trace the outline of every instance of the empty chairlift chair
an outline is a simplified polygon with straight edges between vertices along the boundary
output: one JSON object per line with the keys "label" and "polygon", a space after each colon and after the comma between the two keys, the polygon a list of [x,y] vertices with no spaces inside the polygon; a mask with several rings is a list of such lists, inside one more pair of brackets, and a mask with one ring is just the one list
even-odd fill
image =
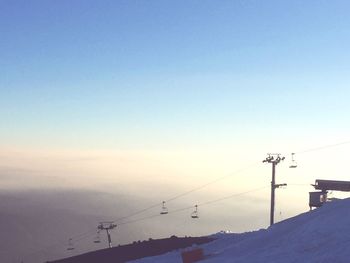
{"label": "empty chairlift chair", "polygon": [[198,209],[198,205],[193,206],[195,207],[195,209],[191,214],[191,218],[198,219],[199,218]]}
{"label": "empty chairlift chair", "polygon": [[292,153],[291,156],[292,158],[291,163],[289,167],[290,168],[297,168],[297,163],[294,158],[295,153]]}
{"label": "empty chairlift chair", "polygon": [[163,215],[168,214],[168,210],[166,206],[165,205],[166,202],[164,200],[162,203],[162,208],[160,214]]}
{"label": "empty chairlift chair", "polygon": [[100,243],[101,243],[100,236],[100,231],[98,231],[93,241],[93,242],[97,244]]}
{"label": "empty chairlift chair", "polygon": [[74,247],[72,238],[71,237],[68,241],[68,245],[67,250],[70,251],[75,249],[75,247]]}

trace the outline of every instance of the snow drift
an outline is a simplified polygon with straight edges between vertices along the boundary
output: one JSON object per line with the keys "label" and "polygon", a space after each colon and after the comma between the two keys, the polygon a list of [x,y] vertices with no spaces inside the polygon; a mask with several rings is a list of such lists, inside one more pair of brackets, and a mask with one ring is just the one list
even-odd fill
{"label": "snow drift", "polygon": [[[206,257],[203,263],[218,262],[223,263],[227,262],[242,263],[281,262],[285,263],[298,262],[335,262],[339,263],[344,262],[350,262],[350,199],[335,200],[326,204],[320,208],[280,222],[267,229],[240,234],[228,233],[223,232],[216,234],[217,240],[201,246],[204,250]],[[137,263],[158,263],[162,262],[173,263],[177,263],[182,262],[181,257],[181,251],[174,251],[161,256],[145,258],[132,262]]]}

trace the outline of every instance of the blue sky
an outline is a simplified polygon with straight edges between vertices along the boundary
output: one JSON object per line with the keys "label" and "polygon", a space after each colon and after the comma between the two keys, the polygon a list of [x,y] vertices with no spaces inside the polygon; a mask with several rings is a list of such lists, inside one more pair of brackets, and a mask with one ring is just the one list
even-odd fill
{"label": "blue sky", "polygon": [[19,146],[93,148],[145,148],[213,144],[223,141],[262,140],[267,136],[285,134],[285,139],[296,134],[306,137],[322,129],[331,132],[348,130],[349,67],[350,21],[348,14],[350,4],[346,1],[291,1],[289,3],[278,1],[49,1],[0,1],[0,32],[0,65],[1,69],[0,90],[1,144]]}

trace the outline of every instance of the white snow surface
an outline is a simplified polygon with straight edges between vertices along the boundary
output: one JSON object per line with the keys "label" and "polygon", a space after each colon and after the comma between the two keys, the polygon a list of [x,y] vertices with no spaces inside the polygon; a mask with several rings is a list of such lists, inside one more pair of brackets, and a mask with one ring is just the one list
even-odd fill
{"label": "white snow surface", "polygon": [[[225,262],[243,263],[280,262],[284,263],[299,262],[334,262],[339,263],[346,262],[350,262],[350,199],[332,201],[317,209],[280,222],[266,229],[238,234],[226,232],[221,232],[214,235],[217,239],[215,241],[199,246],[203,249],[206,256],[204,260],[199,261],[204,263]],[[182,250],[177,250],[163,255],[141,259],[131,262],[136,263],[182,263],[181,254]]]}

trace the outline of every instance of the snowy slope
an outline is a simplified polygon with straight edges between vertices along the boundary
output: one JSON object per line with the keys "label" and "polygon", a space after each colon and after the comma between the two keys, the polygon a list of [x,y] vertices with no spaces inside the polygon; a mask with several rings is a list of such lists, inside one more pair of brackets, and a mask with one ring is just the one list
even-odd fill
{"label": "snowy slope", "polygon": [[[229,262],[241,263],[280,262],[286,263],[295,262],[350,262],[350,199],[336,200],[325,205],[321,208],[300,215],[278,223],[268,229],[239,234],[223,233],[215,234],[219,238],[215,241],[201,246],[207,256],[206,259],[200,262],[210,263],[218,262],[222,263]],[[133,261],[135,263],[158,263],[162,262],[173,263],[177,263],[182,262],[181,257],[181,251],[175,251],[164,255]]]}

